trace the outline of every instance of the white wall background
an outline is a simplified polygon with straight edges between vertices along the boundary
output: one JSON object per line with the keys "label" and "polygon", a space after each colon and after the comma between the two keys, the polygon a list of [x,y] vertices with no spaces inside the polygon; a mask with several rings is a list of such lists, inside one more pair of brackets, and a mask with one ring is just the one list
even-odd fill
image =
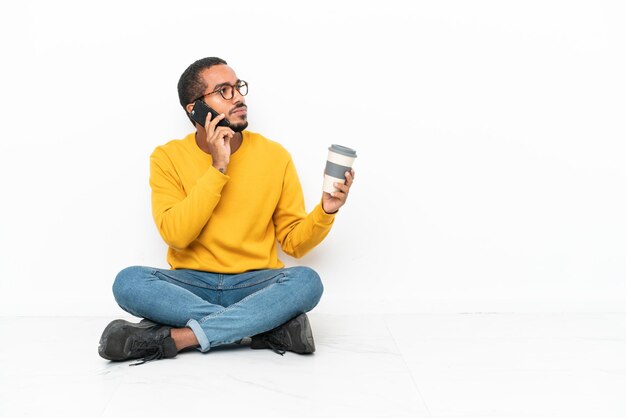
{"label": "white wall background", "polygon": [[310,210],[319,198],[327,146],[335,142],[358,149],[357,180],[329,238],[305,259],[284,262],[314,266],[324,277],[327,291],[318,309],[329,311],[507,312],[528,311],[624,311],[626,304],[626,144],[626,9],[621,1],[325,1],[305,2],[249,1],[113,1],[104,2],[36,0],[1,6],[0,33],[2,39],[0,157],[0,315],[120,315],[109,288],[118,270],[133,264],[166,267],[165,247],[154,227],[149,207],[148,156],[156,146],[189,133],[191,127],[177,101],[176,82],[188,64],[204,56],[222,56],[251,87],[248,97],[250,128],[282,143],[294,155]]}

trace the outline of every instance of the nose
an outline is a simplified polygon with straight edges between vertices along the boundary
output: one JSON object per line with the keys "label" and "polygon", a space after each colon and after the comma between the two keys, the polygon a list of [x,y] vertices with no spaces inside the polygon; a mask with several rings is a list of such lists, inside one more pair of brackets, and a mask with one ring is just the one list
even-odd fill
{"label": "nose", "polygon": [[234,88],[233,89],[233,98],[230,100],[235,100],[237,99],[237,95],[239,95],[239,96],[242,100],[244,96],[242,95],[238,89]]}
{"label": "nose", "polygon": [[[245,100],[243,95],[242,95],[236,90],[235,90],[236,92],[231,100],[235,106],[236,107],[241,104],[245,104]],[[237,94],[239,94],[239,97],[237,97]]]}

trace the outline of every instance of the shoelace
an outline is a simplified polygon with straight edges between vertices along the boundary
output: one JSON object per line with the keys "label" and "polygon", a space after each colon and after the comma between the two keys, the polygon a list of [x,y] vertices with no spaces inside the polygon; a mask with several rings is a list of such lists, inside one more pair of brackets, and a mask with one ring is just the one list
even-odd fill
{"label": "shoelace", "polygon": [[150,361],[161,359],[164,357],[163,338],[154,339],[143,341],[134,341],[131,347],[132,350],[136,349],[141,350],[145,350],[156,349],[153,353],[148,355],[144,357],[139,361],[135,363],[130,364],[130,366],[142,365],[143,364]]}
{"label": "shoelace", "polygon": [[267,335],[263,336],[263,341],[276,353],[282,355],[287,351],[288,346],[279,340],[273,339],[271,335]]}

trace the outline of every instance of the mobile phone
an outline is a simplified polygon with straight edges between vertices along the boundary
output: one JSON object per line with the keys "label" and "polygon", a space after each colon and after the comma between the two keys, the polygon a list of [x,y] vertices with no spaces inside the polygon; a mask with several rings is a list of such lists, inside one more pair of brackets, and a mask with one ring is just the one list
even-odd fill
{"label": "mobile phone", "polygon": [[[211,121],[220,114],[207,105],[204,101],[200,100],[196,100],[193,108],[190,114],[192,119],[199,124],[204,127],[206,122],[207,115],[210,113],[211,115]],[[218,122],[217,126],[221,126],[230,127],[230,122],[225,118]]]}

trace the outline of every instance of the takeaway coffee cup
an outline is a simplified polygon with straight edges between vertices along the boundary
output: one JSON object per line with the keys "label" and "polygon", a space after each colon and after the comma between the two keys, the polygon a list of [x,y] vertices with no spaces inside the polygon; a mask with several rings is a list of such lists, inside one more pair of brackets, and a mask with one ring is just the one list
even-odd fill
{"label": "takeaway coffee cup", "polygon": [[345,172],[350,170],[357,155],[355,150],[340,145],[332,144],[329,148],[328,156],[325,171],[323,189],[324,192],[332,193],[339,190],[334,187],[333,183],[337,182],[341,183],[345,183]]}

